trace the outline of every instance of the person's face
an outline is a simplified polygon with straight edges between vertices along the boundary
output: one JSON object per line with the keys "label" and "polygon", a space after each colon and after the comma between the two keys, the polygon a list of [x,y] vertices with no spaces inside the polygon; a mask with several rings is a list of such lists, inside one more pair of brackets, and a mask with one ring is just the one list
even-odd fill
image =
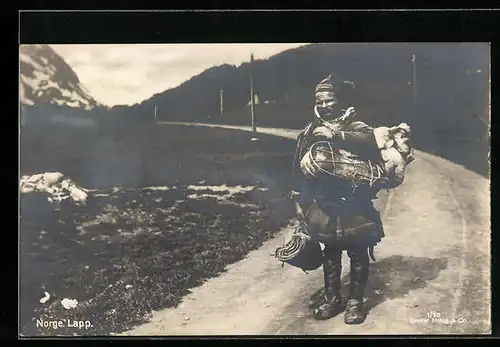
{"label": "person's face", "polygon": [[333,92],[327,91],[322,91],[324,92],[319,92],[315,94],[316,100],[316,106],[318,106],[318,108],[321,114],[325,116],[331,116],[333,115],[333,111],[335,107],[338,103],[338,101]]}

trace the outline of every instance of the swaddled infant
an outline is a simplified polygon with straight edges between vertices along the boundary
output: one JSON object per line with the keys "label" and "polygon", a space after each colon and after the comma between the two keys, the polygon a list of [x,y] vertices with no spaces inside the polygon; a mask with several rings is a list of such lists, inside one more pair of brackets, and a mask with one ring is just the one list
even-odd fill
{"label": "swaddled infant", "polygon": [[407,165],[414,160],[410,142],[411,131],[409,126],[405,123],[402,123],[395,127],[379,127],[374,129],[374,133],[377,144],[381,151],[381,156],[385,166],[385,169],[388,175],[393,175],[402,182],[404,178],[404,171]]}

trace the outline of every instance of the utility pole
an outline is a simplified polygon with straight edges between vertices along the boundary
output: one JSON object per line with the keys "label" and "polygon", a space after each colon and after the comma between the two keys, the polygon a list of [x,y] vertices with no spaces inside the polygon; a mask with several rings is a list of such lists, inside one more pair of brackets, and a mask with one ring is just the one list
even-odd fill
{"label": "utility pole", "polygon": [[155,104],[154,111],[154,118],[156,122],[157,119],[157,107]]}
{"label": "utility pole", "polygon": [[223,101],[223,97],[224,93],[223,89],[220,89],[220,115],[222,116],[224,112]]}
{"label": "utility pole", "polygon": [[412,59],[412,83],[411,81],[413,94],[412,100],[413,99],[410,115],[409,114],[410,119],[410,123],[414,123],[416,119],[417,115],[417,89],[416,68],[416,56],[417,55],[413,54]]}
{"label": "utility pole", "polygon": [[416,57],[414,53],[412,58],[413,70],[413,83],[412,81],[413,89],[413,102],[415,106],[417,102],[417,89],[416,70]]}
{"label": "utility pole", "polygon": [[253,79],[253,73],[252,69],[254,60],[254,56],[252,52],[251,56],[250,67],[250,88],[251,100],[250,98],[251,106],[251,117],[252,131],[255,135],[256,131],[255,118],[254,109],[255,105],[254,104],[254,98]]}

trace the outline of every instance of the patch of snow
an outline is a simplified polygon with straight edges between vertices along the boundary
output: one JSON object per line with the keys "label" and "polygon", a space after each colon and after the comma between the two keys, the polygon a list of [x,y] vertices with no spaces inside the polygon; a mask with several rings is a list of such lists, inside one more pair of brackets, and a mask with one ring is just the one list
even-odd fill
{"label": "patch of snow", "polygon": [[[28,71],[23,71],[25,65],[21,65],[20,78],[20,83],[25,90],[20,95],[21,103],[35,105],[37,100],[26,100],[26,95],[34,95],[38,98],[49,97],[44,102],[48,101],[51,104],[60,105],[64,105],[72,107],[78,107],[82,106],[87,110],[91,110],[94,106],[101,106],[85,89],[81,84],[73,70],[65,64],[61,65],[54,65],[58,62],[49,55],[39,50],[47,48],[44,45],[37,47],[36,45],[27,50],[21,47],[19,57],[20,61],[29,66]],[[60,80],[64,78],[64,83],[70,86],[69,89],[61,85]],[[54,92],[60,97],[55,100],[54,96]]]}
{"label": "patch of snow", "polygon": [[78,303],[79,302],[75,299],[71,299],[65,298],[61,301],[62,306],[66,309],[72,309],[77,307]]}
{"label": "patch of snow", "polygon": [[43,87],[41,86],[38,87],[42,90],[46,90],[51,88],[55,88],[58,89],[59,87],[59,85],[53,81],[49,80],[47,80],[45,85]]}
{"label": "patch of snow", "polygon": [[39,302],[43,304],[44,303],[45,303],[50,299],[50,295],[49,293],[45,291],[44,293],[44,297],[39,300]]}
{"label": "patch of snow", "polygon": [[186,188],[192,190],[210,190],[216,192],[222,192],[227,191],[232,195],[243,192],[247,192],[252,190],[256,187],[250,186],[243,186],[239,185],[235,186],[229,186],[225,184],[218,186],[208,186],[200,185],[196,186],[194,185],[190,185]]}
{"label": "patch of snow", "polygon": [[22,61],[30,65],[36,69],[40,70],[44,70],[44,67],[36,62],[36,61],[32,59],[32,57],[25,53],[20,53],[20,61]]}
{"label": "patch of snow", "polygon": [[63,97],[67,97],[67,98],[71,97],[73,93],[72,92],[72,91],[65,89],[60,89],[61,93],[61,94]]}
{"label": "patch of snow", "polygon": [[176,187],[174,186],[170,187],[166,186],[152,186],[150,187],[144,187],[143,190],[163,191],[167,191],[169,190],[176,189]]}
{"label": "patch of snow", "polygon": [[20,181],[20,189],[21,193],[44,192],[48,193],[50,195],[48,199],[50,202],[57,201],[61,201],[69,198],[78,204],[85,204],[88,197],[87,193],[84,188],[78,186],[68,178],[65,178],[63,174],[58,172],[48,172],[41,174],[37,174],[30,176],[23,176]]}

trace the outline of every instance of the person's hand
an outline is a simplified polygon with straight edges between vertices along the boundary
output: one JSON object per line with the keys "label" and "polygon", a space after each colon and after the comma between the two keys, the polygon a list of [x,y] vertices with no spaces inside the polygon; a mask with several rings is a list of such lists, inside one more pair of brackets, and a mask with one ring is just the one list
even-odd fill
{"label": "person's hand", "polygon": [[289,198],[293,200],[297,200],[300,195],[300,193],[298,191],[292,190],[289,193]]}
{"label": "person's hand", "polygon": [[344,120],[345,120],[356,115],[356,113],[355,108],[351,106],[345,111],[343,116],[341,117],[343,121]]}
{"label": "person's hand", "polygon": [[322,126],[314,129],[313,134],[313,136],[322,137],[329,139],[333,139],[335,135],[335,132],[331,129],[324,126]]}
{"label": "person's hand", "polygon": [[345,114],[354,114],[355,112],[355,108],[353,106],[349,107],[346,111]]}

